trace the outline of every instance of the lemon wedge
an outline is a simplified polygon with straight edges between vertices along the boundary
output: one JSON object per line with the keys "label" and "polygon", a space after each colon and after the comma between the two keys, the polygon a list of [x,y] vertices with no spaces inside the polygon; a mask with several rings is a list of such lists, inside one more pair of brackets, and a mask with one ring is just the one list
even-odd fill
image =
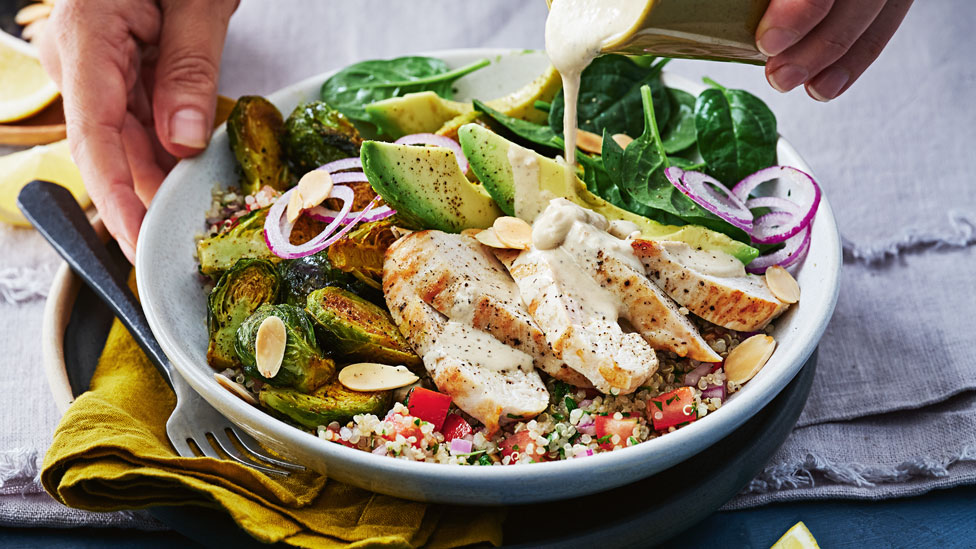
{"label": "lemon wedge", "polygon": [[14,225],[29,226],[27,221],[20,212],[16,204],[17,195],[26,184],[36,179],[54,182],[68,189],[85,209],[91,203],[82,181],[80,172],[72,160],[66,139],[47,145],[39,146],[0,157],[0,220]]}
{"label": "lemon wedge", "polygon": [[801,520],[792,527],[773,545],[771,549],[819,549],[819,544]]}
{"label": "lemon wedge", "polygon": [[0,89],[0,123],[15,121],[29,117],[37,113],[57,98],[59,93],[54,83],[45,73],[33,48],[20,40],[0,31],[0,82],[4,82]]}

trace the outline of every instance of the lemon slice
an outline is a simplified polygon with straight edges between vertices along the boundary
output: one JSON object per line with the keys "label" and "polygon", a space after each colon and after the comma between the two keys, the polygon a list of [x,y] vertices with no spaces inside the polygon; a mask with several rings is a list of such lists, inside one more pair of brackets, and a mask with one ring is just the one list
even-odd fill
{"label": "lemon slice", "polygon": [[69,190],[84,208],[90,205],[90,200],[82,182],[80,172],[72,160],[66,139],[51,144],[36,147],[0,157],[0,221],[25,226],[30,225],[20,212],[16,204],[17,195],[26,184],[33,180],[44,180],[57,183]]}
{"label": "lemon slice", "polygon": [[44,71],[32,47],[6,33],[0,32],[0,82],[4,82],[0,89],[0,123],[15,121],[30,117],[51,103],[58,95],[58,90],[53,82]]}
{"label": "lemon slice", "polygon": [[819,549],[819,544],[801,520],[792,527],[773,545],[771,549]]}

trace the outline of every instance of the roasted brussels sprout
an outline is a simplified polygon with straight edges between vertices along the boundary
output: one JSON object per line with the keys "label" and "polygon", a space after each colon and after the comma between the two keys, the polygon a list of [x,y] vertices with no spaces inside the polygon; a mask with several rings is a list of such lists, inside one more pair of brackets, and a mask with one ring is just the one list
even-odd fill
{"label": "roasted brussels sprout", "polygon": [[282,152],[281,140],[284,135],[284,123],[282,115],[274,105],[261,96],[244,96],[239,98],[230,114],[226,124],[229,144],[243,172],[241,187],[244,194],[251,194],[267,185],[281,192],[290,186],[291,177]]}
{"label": "roasted brussels sprout", "polygon": [[268,209],[264,208],[250,213],[242,217],[237,224],[225,232],[199,241],[197,245],[197,256],[200,263],[200,271],[205,275],[214,276],[230,268],[240,258],[257,258],[266,259],[275,263],[282,261],[268,248],[264,234],[264,225],[266,220]]}
{"label": "roasted brussels sprout", "polygon": [[382,293],[348,273],[343,272],[333,266],[329,259],[329,252],[323,251],[318,253],[297,259],[283,262],[280,266],[283,286],[282,293],[284,302],[301,307],[305,306],[308,296],[312,291],[329,286],[336,286],[345,289],[372,301],[382,303],[383,297]]}
{"label": "roasted brussels sprout", "polygon": [[299,176],[326,163],[340,159],[359,155],[359,147],[362,140],[357,130],[345,116],[322,101],[313,101],[298,105],[285,122],[285,134],[283,140],[284,150],[294,172]]}
{"label": "roasted brussels sprout", "polygon": [[349,390],[336,380],[320,388],[311,394],[303,394],[294,390],[265,386],[259,393],[260,403],[277,415],[307,428],[313,429],[320,425],[327,425],[334,421],[345,423],[357,414],[374,414],[382,417],[390,406],[392,398],[392,391],[361,392]]}
{"label": "roasted brussels sprout", "polygon": [[[277,387],[290,387],[305,393],[310,393],[331,379],[335,371],[335,364],[331,359],[324,357],[316,342],[313,326],[305,312],[300,308],[290,305],[262,305],[238,327],[235,349],[244,368],[245,375],[251,378],[260,380]],[[260,324],[271,315],[281,319],[285,325],[287,340],[283,359],[277,375],[270,379],[264,377],[258,372],[255,355],[255,342]]]}
{"label": "roasted brussels sprout", "polygon": [[377,222],[362,223],[330,246],[328,250],[329,259],[337,269],[352,274],[358,279],[377,289],[381,289],[383,265],[386,250],[397,238],[392,229],[393,223],[388,218]]}
{"label": "roasted brussels sprout", "polygon": [[341,288],[327,287],[310,292],[307,300],[306,309],[316,324],[316,330],[322,342],[344,359],[376,362],[394,365],[404,365],[418,372],[423,366],[421,359],[415,354],[398,329],[387,311]]}
{"label": "roasted brussels sprout", "polygon": [[210,338],[207,355],[208,362],[215,370],[236,366],[240,364],[235,348],[237,330],[244,321],[261,306],[265,304],[274,303],[279,293],[280,281],[276,267],[271,262],[261,259],[241,259],[229,270],[225,272],[209,295],[208,302],[208,326]]}

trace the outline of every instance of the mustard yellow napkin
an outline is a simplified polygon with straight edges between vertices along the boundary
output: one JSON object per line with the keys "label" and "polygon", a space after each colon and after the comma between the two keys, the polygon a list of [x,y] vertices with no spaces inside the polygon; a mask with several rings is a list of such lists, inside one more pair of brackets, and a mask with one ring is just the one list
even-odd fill
{"label": "mustard yellow napkin", "polygon": [[60,422],[44,461],[41,479],[46,491],[67,506],[96,511],[146,508],[155,505],[197,505],[224,509],[240,527],[262,542],[283,542],[299,547],[454,547],[477,543],[500,544],[504,511],[423,504],[380,495],[333,481],[314,473],[297,474],[286,478],[270,477],[233,462],[204,458],[182,458],[173,453],[165,431],[165,423],[175,404],[175,396],[123,327],[117,320],[112,328],[89,390],[75,401]]}

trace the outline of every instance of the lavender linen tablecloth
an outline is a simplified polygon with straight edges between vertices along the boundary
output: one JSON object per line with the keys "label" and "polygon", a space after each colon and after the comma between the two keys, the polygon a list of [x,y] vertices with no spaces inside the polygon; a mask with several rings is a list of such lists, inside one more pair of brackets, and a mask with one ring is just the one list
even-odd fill
{"label": "lavender linen tablecloth", "polygon": [[[975,4],[967,0],[933,0],[915,3],[903,26],[877,62],[841,100],[821,105],[797,91],[782,96],[768,88],[758,67],[676,60],[668,69],[693,78],[707,74],[727,86],[749,89],[767,101],[779,118],[780,128],[812,166],[833,206],[846,243],[843,282],[836,313],[820,345],[820,359],[813,390],[796,430],[760,475],[726,508],[740,508],[798,499],[851,498],[874,499],[915,494],[976,481],[976,362],[973,358],[976,268],[976,182],[971,174],[976,128],[976,63]],[[467,47],[542,48],[545,7],[542,1],[502,0],[475,3],[446,0],[323,2],[308,0],[272,3],[246,0],[233,17],[223,59],[220,87],[223,94],[267,93],[296,80],[355,61],[428,50]],[[40,365],[39,330],[45,292],[58,261],[39,236],[28,230],[0,226],[0,426],[0,525],[161,527],[142,513],[93,514],[63,508],[42,494],[36,482],[38,456],[45,450],[58,419]]]}

